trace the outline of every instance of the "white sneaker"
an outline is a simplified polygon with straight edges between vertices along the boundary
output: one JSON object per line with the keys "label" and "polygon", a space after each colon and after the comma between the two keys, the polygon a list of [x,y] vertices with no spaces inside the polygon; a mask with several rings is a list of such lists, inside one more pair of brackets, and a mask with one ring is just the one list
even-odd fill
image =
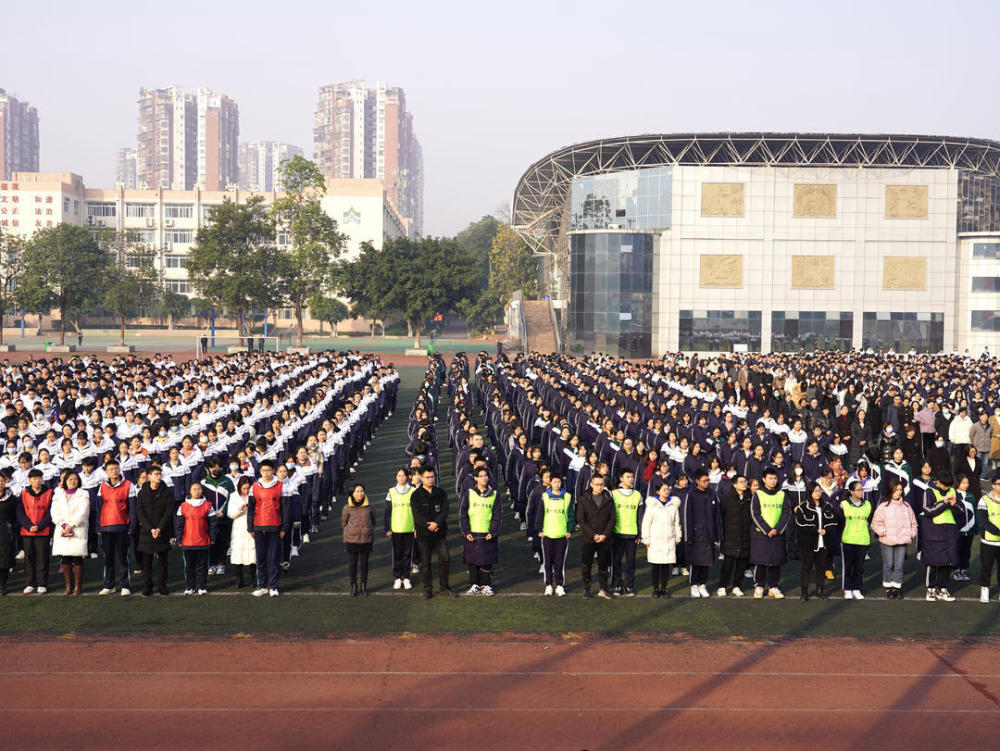
{"label": "white sneaker", "polygon": [[864,600],[865,598],[861,591],[859,590],[854,590],[854,599],[859,600]]}
{"label": "white sneaker", "polygon": [[699,598],[702,596],[699,587],[696,585],[692,585],[690,588],[690,596],[693,598]]}
{"label": "white sneaker", "polygon": [[983,603],[989,603],[989,587],[981,587],[981,591],[979,600]]}
{"label": "white sneaker", "polygon": [[930,601],[932,602],[936,600],[936,590],[932,588],[928,588],[926,592],[925,599],[926,601]]}
{"label": "white sneaker", "polygon": [[265,588],[259,588],[252,591],[252,596],[256,597],[260,597],[266,595],[269,591]]}
{"label": "white sneaker", "polygon": [[681,570],[681,574],[685,576],[687,576],[691,573],[688,567],[683,567]]}
{"label": "white sneaker", "polygon": [[216,573],[216,566],[209,566],[208,571],[207,570],[208,576],[214,576]]}
{"label": "white sneaker", "polygon": [[101,596],[109,595],[114,593],[114,590],[110,588],[103,588],[97,593]]}
{"label": "white sneaker", "polygon": [[748,568],[744,573],[744,575],[743,575],[745,579],[752,579],[752,571]]}
{"label": "white sneaker", "polygon": [[533,557],[534,560],[539,561],[542,559],[538,553],[534,553],[532,557]]}
{"label": "white sneaker", "polygon": [[937,600],[942,601],[950,602],[955,601],[956,598],[946,589],[939,589],[937,592]]}
{"label": "white sneaker", "polygon": [[540,574],[544,574],[544,564],[543,564],[539,566],[538,573]]}
{"label": "white sneaker", "polygon": [[307,544],[310,543],[310,536],[307,532],[303,535],[302,542],[303,544]]}
{"label": "white sneaker", "polygon": [[468,596],[476,596],[480,594],[480,589],[479,585],[471,585],[466,594]]}
{"label": "white sneaker", "polygon": [[784,595],[778,587],[773,587],[768,590],[768,596],[775,599],[784,599]]}
{"label": "white sneaker", "polygon": [[402,587],[402,580],[398,578],[394,580],[393,585],[393,589],[396,590],[400,590]]}
{"label": "white sneaker", "polygon": [[183,594],[186,596],[192,596],[196,593],[194,589],[186,589]]}
{"label": "white sneaker", "polygon": [[96,552],[92,552],[89,557],[92,559],[96,559],[98,556]]}
{"label": "white sneaker", "polygon": [[15,557],[16,560],[20,561],[25,559],[25,554],[24,550],[20,550]]}
{"label": "white sneaker", "polygon": [[285,561],[281,563],[281,569],[284,570],[289,570],[290,568],[290,563],[289,561]]}
{"label": "white sneaker", "polygon": [[35,592],[35,588],[32,586],[26,586],[21,592],[25,595],[31,594]]}
{"label": "white sneaker", "polygon": [[[516,521],[520,521],[520,514],[519,512],[515,512],[514,515],[514,520]],[[512,503],[511,508],[513,508],[513,504]]]}
{"label": "white sneaker", "polygon": [[755,587],[753,591],[753,599],[762,599],[764,595],[764,587]]}
{"label": "white sneaker", "polygon": [[225,567],[224,565],[220,565],[217,567],[217,571],[218,575],[225,575]]}
{"label": "white sneaker", "polygon": [[201,596],[207,595],[208,593],[207,589],[198,589],[197,592],[198,595]]}
{"label": "white sneaker", "polygon": [[293,557],[299,557],[299,547],[293,545],[290,550],[290,558]]}
{"label": "white sneaker", "polygon": [[480,595],[488,596],[494,596],[495,593],[491,586],[487,585],[481,587]]}
{"label": "white sneaker", "polygon": [[270,589],[268,593],[270,597],[278,597],[280,593],[278,589]]}
{"label": "white sneaker", "polygon": [[43,586],[41,586],[36,589],[36,593],[42,595],[46,594],[47,592],[47,588]]}
{"label": "white sneaker", "polygon": [[679,569],[676,565],[671,568],[671,575],[678,575],[679,573]]}
{"label": "white sneaker", "polygon": [[854,598],[854,594],[853,591],[849,590],[844,590],[844,599],[850,600]]}
{"label": "white sneaker", "polygon": [[702,584],[698,586],[701,597],[706,598],[710,597],[710,594],[707,588],[707,586]]}
{"label": "white sneaker", "polygon": [[731,591],[731,595],[734,597],[744,597],[744,591],[738,587],[734,587]]}
{"label": "white sneaker", "polygon": [[412,585],[410,579],[404,579],[403,582],[403,586],[404,590],[410,590],[412,589]]}
{"label": "white sneaker", "polygon": [[565,596],[566,594],[564,587],[560,585],[558,585],[555,589],[555,594],[556,596],[561,597]]}
{"label": "white sneaker", "polygon": [[553,587],[550,585],[546,585],[543,594],[545,596],[552,596],[553,594]]}
{"label": "white sneaker", "polygon": [[125,587],[126,588],[122,588],[120,592],[120,596],[125,597],[130,596],[131,592],[129,588]]}
{"label": "white sneaker", "polygon": [[519,526],[519,530],[521,531],[525,531],[527,529],[526,524],[527,523],[521,522]]}
{"label": "white sneaker", "polygon": [[721,598],[726,596],[726,592],[725,588],[718,588],[716,592],[716,596]]}

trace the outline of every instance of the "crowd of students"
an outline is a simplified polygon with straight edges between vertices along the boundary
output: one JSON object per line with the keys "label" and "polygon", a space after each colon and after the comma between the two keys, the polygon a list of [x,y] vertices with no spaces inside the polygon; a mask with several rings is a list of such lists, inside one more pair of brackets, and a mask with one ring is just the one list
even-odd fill
{"label": "crowd of students", "polygon": [[0,462],[0,593],[7,594],[9,576],[18,560],[24,561],[24,595],[47,593],[51,555],[58,557],[67,595],[81,594],[86,561],[103,558],[102,595],[132,595],[132,574],[143,572],[143,595],[167,594],[167,555],[174,546],[183,549],[186,595],[206,595],[210,576],[223,577],[231,564],[237,590],[250,587],[254,596],[278,596],[280,574],[319,531],[382,421],[394,411],[399,375],[374,356],[327,352],[309,355],[246,353],[178,364],[166,357],[32,361],[0,368],[6,455]]}

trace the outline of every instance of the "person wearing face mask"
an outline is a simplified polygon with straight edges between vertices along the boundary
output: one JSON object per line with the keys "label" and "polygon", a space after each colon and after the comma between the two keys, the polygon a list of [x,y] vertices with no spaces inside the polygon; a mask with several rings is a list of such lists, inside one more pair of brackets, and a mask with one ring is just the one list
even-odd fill
{"label": "person wearing face mask", "polygon": [[891,480],[883,500],[876,509],[872,517],[871,528],[879,539],[883,564],[883,586],[886,591],[886,598],[896,600],[903,599],[902,584],[907,547],[909,543],[916,539],[918,527],[916,518],[911,507],[905,500],[903,482]]}
{"label": "person wearing face mask", "polygon": [[808,601],[809,597],[808,589],[810,575],[815,575],[816,596],[823,600],[829,599],[824,590],[828,548],[828,539],[830,532],[837,524],[834,508],[829,499],[818,484],[813,484],[795,508],[793,514],[802,560],[800,575],[801,600]]}
{"label": "person wearing face mask", "polygon": [[925,458],[930,464],[931,472],[934,477],[939,477],[943,475],[951,476],[951,467],[952,463],[951,458],[947,449],[945,440],[940,434],[936,435],[932,446],[927,452]]}
{"label": "person wearing face mask", "polygon": [[19,501],[17,497],[13,495],[7,485],[9,477],[9,469],[0,469],[0,596],[5,596],[7,592],[7,583],[10,570],[14,568],[17,549],[15,545],[15,533],[17,521],[17,506]]}
{"label": "person wearing face mask", "polygon": [[921,560],[927,567],[927,584],[926,601],[955,601],[947,587],[952,569],[959,564],[958,540],[959,530],[965,524],[964,505],[959,503],[950,471],[935,476],[935,484],[924,495],[923,515],[920,523]]}
{"label": "person wearing face mask", "polygon": [[216,532],[210,549],[208,575],[224,575],[226,556],[229,548],[232,529],[232,524],[227,513],[227,505],[230,495],[235,492],[235,487],[230,479],[223,474],[222,461],[217,457],[213,457],[207,461],[207,473],[201,482],[203,495],[215,514],[216,524]]}
{"label": "person wearing face mask", "polygon": [[[807,484],[804,475],[804,468],[800,462],[795,462],[789,475],[780,484],[781,489],[785,494],[792,509],[796,508],[806,497]],[[798,534],[787,534],[786,539],[788,559],[798,561],[801,557]]]}

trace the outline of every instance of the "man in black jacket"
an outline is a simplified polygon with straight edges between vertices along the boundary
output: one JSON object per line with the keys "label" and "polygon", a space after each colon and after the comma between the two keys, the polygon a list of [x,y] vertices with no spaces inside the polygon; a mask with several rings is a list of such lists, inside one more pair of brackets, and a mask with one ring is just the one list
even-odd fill
{"label": "man in black jacket", "polygon": [[439,571],[440,594],[447,596],[454,596],[449,584],[449,557],[447,543],[447,530],[448,500],[445,491],[435,484],[435,473],[432,467],[425,465],[421,470],[421,486],[411,494],[410,502],[419,556],[425,600],[433,597],[431,561],[432,552],[437,556]]}
{"label": "man in black jacket", "polygon": [[746,476],[737,475],[730,490],[722,495],[719,508],[720,512],[721,550],[724,556],[717,596],[722,597],[728,593],[739,598],[744,595],[738,585],[741,577],[748,566],[750,551],[751,535],[750,494]]}
{"label": "man in black jacket", "polygon": [[598,596],[607,599],[611,545],[615,524],[615,507],[610,493],[605,487],[605,477],[596,473],[591,480],[589,490],[584,492],[578,500],[577,509],[577,518],[581,531],[582,581],[585,599],[591,597],[591,577],[593,560],[595,553],[598,561],[599,589]]}

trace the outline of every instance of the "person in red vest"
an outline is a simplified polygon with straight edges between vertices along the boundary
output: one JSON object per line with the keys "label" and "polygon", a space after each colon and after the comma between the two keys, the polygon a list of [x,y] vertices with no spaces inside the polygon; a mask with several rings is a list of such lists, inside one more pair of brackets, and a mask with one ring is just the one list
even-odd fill
{"label": "person in red vest", "polygon": [[282,501],[282,483],[274,477],[274,463],[269,459],[261,462],[259,466],[260,479],[252,484],[247,514],[248,529],[254,537],[257,565],[257,587],[252,594],[257,597],[268,594],[273,597],[280,595],[278,588],[283,540],[291,524],[290,504]]}
{"label": "person in red vest", "polygon": [[122,477],[119,464],[116,460],[110,460],[105,467],[107,478],[100,484],[97,494],[97,516],[105,560],[103,588],[99,591],[100,595],[113,594],[116,571],[120,585],[120,596],[130,596],[130,569],[128,559],[130,536],[135,529],[137,517],[134,507],[135,488],[132,483]]}
{"label": "person in red vest", "polygon": [[201,484],[196,482],[191,485],[188,498],[179,506],[175,519],[175,537],[182,549],[185,562],[186,595],[207,595],[207,588],[209,550],[215,539],[217,532],[218,515],[211,503],[205,501]]}
{"label": "person in red vest", "polygon": [[47,582],[49,570],[51,523],[50,509],[52,497],[52,490],[43,488],[43,474],[41,470],[31,469],[28,473],[28,487],[21,491],[17,513],[18,521],[21,527],[22,542],[25,553],[26,586],[22,592],[26,595],[35,592],[44,595],[47,591]]}

